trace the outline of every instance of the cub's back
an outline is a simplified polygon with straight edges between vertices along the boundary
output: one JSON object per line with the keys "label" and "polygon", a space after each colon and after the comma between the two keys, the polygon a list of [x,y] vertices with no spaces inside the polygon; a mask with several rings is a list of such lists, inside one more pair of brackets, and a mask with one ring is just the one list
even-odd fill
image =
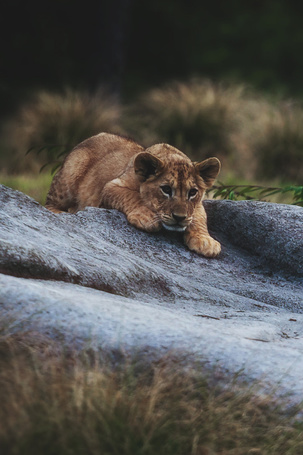
{"label": "cub's back", "polygon": [[75,147],[67,156],[61,168],[54,178],[47,197],[46,203],[46,207],[55,212],[66,211],[76,211],[82,209],[87,205],[92,206],[98,206],[101,191],[107,182],[112,180],[122,174],[126,168],[132,156],[133,156],[145,149],[131,140],[120,136],[105,133],[101,133],[84,141]]}
{"label": "cub's back", "polygon": [[124,171],[131,157],[145,149],[130,139],[124,137],[106,133],[101,133],[84,141],[75,147],[71,153],[67,157],[65,161],[64,166],[73,168],[73,172],[77,169],[79,173],[85,172],[87,174],[91,171],[99,176],[98,179],[100,184],[103,176],[106,182],[115,178]]}

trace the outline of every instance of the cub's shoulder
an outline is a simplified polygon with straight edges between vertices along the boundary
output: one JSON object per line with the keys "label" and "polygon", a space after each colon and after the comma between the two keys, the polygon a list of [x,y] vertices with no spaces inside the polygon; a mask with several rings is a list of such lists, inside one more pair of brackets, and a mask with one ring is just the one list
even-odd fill
{"label": "cub's shoulder", "polygon": [[107,149],[108,151],[115,150],[122,148],[131,149],[138,153],[145,149],[130,137],[115,134],[102,132],[83,141],[76,146],[73,150],[85,149],[90,150],[94,150]]}

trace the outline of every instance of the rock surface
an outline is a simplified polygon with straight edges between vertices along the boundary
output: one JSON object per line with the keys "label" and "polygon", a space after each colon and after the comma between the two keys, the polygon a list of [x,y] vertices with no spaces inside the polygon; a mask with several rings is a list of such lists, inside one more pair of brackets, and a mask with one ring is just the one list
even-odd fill
{"label": "rock surface", "polygon": [[90,208],[76,214],[53,214],[22,193],[0,186],[0,312],[10,331],[30,328],[64,338],[67,342],[92,344],[108,349],[118,349],[163,353],[176,351],[196,361],[207,361],[210,365],[218,363],[232,371],[243,370],[249,377],[261,379],[270,384],[278,384],[282,391],[293,392],[296,399],[303,399],[303,209],[299,207],[255,202],[205,201],[211,233],[223,244],[222,253],[218,259],[206,259],[187,250],[179,236],[166,233],[148,234],[137,230],[128,224],[124,215],[114,210]]}

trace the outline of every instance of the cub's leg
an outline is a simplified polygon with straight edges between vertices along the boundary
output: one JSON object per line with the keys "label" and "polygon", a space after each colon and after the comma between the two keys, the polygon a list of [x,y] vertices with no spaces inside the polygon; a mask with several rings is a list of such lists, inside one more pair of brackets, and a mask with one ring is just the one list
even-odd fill
{"label": "cub's leg", "polygon": [[207,227],[207,218],[206,213],[204,207],[202,205],[196,208],[193,220],[185,232],[184,238],[185,242],[189,249],[194,251],[207,257],[214,257],[218,255],[221,251],[221,247],[220,243],[215,240],[209,235]]}
{"label": "cub's leg", "polygon": [[149,232],[159,231],[163,225],[157,214],[144,205],[141,199],[139,191],[125,186],[122,180],[118,178],[106,184],[102,192],[102,199],[100,207],[117,209],[125,214],[129,223],[139,229]]}

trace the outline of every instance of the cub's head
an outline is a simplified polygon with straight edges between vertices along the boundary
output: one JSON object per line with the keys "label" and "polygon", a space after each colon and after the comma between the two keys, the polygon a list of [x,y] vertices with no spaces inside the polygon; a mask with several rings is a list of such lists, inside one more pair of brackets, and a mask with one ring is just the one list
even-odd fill
{"label": "cub's head", "polygon": [[182,153],[171,147],[176,153],[172,152],[161,155],[161,153],[157,153],[158,156],[149,152],[142,152],[137,155],[134,162],[134,167],[135,173],[140,182],[140,193],[145,205],[158,215],[158,220],[162,222],[163,227],[168,230],[177,231],[185,231],[187,227],[191,224],[196,207],[200,205],[206,190],[212,186],[220,170],[220,161],[216,158],[210,158],[198,163],[193,163]]}

